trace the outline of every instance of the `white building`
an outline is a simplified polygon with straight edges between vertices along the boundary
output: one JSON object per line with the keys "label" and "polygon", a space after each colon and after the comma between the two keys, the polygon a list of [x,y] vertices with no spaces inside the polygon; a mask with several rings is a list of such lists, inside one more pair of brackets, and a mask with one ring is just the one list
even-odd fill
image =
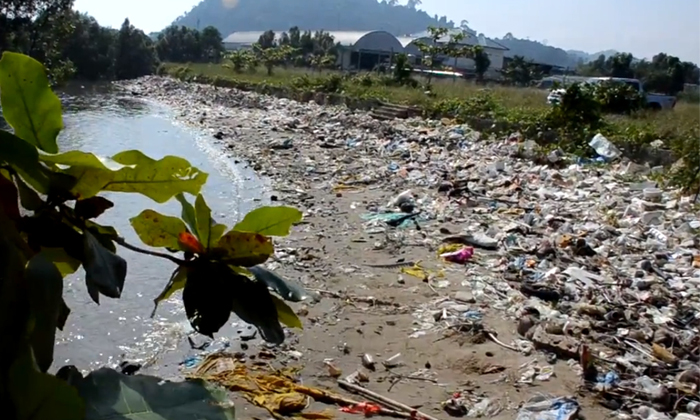
{"label": "white building", "polygon": [[[474,35],[473,33],[465,32],[459,29],[454,29],[438,42],[447,42],[451,34],[464,33],[465,38],[460,41],[460,45],[479,45],[483,47],[484,51],[488,56],[491,63],[489,68],[486,74],[491,74],[496,73],[503,68],[504,55],[508,48],[486,37],[482,34]],[[407,37],[403,37],[399,39],[403,46],[405,53],[419,57],[423,55],[418,48],[417,43],[419,41],[428,44],[432,42],[428,31],[416,34]],[[462,57],[448,57],[444,60],[444,64],[459,69],[474,70],[474,61],[470,59]]]}
{"label": "white building", "polygon": [[338,59],[338,63],[342,69],[361,69],[370,70],[375,66],[383,62],[390,63],[392,55],[404,52],[404,48],[396,37],[387,31],[376,31],[359,32],[333,31],[329,33],[342,48]]}
{"label": "white building", "polygon": [[[374,31],[332,31],[328,32],[341,47],[341,51],[337,64],[344,69],[362,69],[369,70],[383,62],[388,63],[394,54],[405,53],[418,57],[422,55],[415,43],[419,40],[426,43],[432,42],[427,32],[399,38],[386,31],[378,30]],[[466,37],[461,41],[461,45],[481,45],[488,55],[491,62],[488,73],[495,73],[503,68],[504,52],[508,50],[505,46],[487,38],[482,34],[477,35],[471,32],[464,32],[460,29],[454,29],[452,33],[465,33]],[[244,31],[231,33],[222,41],[226,50],[234,50],[251,48],[265,31]],[[475,66],[473,60],[462,57],[445,59],[444,64],[460,69],[473,70]],[[284,31],[275,31],[275,40],[279,40],[280,36]],[[445,40],[449,39],[449,33]]]}

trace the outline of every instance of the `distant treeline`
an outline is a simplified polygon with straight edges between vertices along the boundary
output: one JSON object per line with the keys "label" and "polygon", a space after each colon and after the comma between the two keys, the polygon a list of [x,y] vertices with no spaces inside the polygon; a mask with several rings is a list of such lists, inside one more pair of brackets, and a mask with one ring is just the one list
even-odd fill
{"label": "distant treeline", "polygon": [[101,26],[93,17],[73,10],[73,0],[25,0],[21,1],[0,2],[0,52],[7,50],[24,53],[33,57],[45,64],[53,81],[58,82],[73,78],[88,80],[106,80],[134,78],[154,73],[160,61],[216,61],[221,58],[223,50],[221,34],[214,27],[208,27],[201,31],[180,27],[167,28],[155,41],[134,26],[126,19],[119,30]]}

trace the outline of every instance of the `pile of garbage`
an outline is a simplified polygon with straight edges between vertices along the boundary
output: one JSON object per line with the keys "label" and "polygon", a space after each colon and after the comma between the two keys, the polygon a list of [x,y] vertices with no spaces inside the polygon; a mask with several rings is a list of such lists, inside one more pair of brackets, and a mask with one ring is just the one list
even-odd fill
{"label": "pile of garbage", "polygon": [[[663,168],[621,160],[619,152],[600,134],[590,141],[599,158],[585,161],[556,151],[549,154],[544,165],[525,158],[535,145],[516,132],[504,139],[486,138],[480,133],[449,121],[400,120],[378,121],[361,112],[294,101],[153,77],[140,80],[128,88],[172,104],[188,121],[210,129],[234,155],[243,158],[272,178],[287,203],[303,203],[314,189],[338,194],[358,190],[376,190],[392,194],[391,200],[364,204],[366,232],[384,232],[396,243],[421,244],[438,253],[427,257],[465,272],[458,297],[440,299],[415,309],[417,336],[447,328],[450,323],[481,322],[479,308],[487,305],[512,317],[520,339],[502,345],[521,353],[543,351],[551,362],[568,359],[581,376],[583,387],[596,395],[602,405],[649,419],[693,418],[700,413],[700,334],[700,206],[694,199],[664,188],[654,181]],[[575,401],[549,399],[544,402],[574,412]],[[539,403],[535,400],[528,408],[535,414]],[[319,206],[311,210],[323,215]]]}

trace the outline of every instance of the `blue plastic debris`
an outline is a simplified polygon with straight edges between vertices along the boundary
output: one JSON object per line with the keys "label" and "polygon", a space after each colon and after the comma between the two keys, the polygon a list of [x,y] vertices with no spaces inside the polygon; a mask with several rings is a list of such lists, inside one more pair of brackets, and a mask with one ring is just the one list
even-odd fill
{"label": "blue plastic debris", "polygon": [[568,397],[554,397],[546,395],[538,395],[529,400],[520,410],[515,420],[573,420],[577,418],[580,407],[577,401]]}

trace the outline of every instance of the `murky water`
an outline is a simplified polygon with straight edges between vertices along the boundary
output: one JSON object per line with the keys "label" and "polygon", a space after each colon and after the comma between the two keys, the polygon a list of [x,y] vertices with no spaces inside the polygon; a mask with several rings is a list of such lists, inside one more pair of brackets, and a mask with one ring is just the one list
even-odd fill
{"label": "murky water", "polygon": [[[243,214],[266,200],[266,185],[250,170],[237,165],[216,146],[209,135],[177,124],[168,108],[113,91],[108,85],[68,89],[63,95],[65,129],[59,139],[61,150],[79,149],[103,155],[112,155],[122,150],[137,149],[154,158],[172,155],[183,157],[202,170],[210,174],[203,191],[216,220],[231,226]],[[122,249],[118,251],[128,262],[128,275],[121,300],[101,297],[101,306],[92,302],[86,291],[82,269],[67,279],[64,290],[65,299],[72,311],[64,331],[58,335],[54,368],[72,363],[82,370],[119,363],[124,358],[131,360],[151,360],[160,358],[183,342],[183,334],[189,327],[180,301],[161,303],[155,319],[150,319],[154,298],[161,291],[174,267],[170,262]],[[177,216],[180,212],[179,204],[175,201],[160,205],[143,196],[132,194],[108,193],[106,197],[117,204],[99,218],[97,222],[114,226],[128,242],[140,245],[140,241],[127,220],[146,208]]]}

